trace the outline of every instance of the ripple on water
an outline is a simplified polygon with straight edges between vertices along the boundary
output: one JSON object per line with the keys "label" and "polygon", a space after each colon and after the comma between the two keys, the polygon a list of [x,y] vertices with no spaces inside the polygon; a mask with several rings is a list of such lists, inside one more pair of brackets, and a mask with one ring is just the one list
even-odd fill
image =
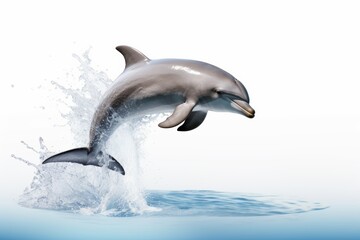
{"label": "ripple on water", "polygon": [[301,200],[291,200],[273,196],[264,196],[204,190],[191,190],[177,191],[143,190],[137,187],[133,179],[125,177],[109,170],[91,166],[83,166],[78,164],[58,163],[56,164],[40,165],[39,170],[30,186],[26,189],[20,198],[20,205],[32,208],[46,209],[76,213],[87,215],[99,214],[109,216],[118,217],[141,216],[234,216],[242,217],[247,216],[263,216],[300,213],[324,209],[325,207],[318,203],[314,203]]}
{"label": "ripple on water", "polygon": [[149,213],[145,213],[150,215],[173,216],[265,216],[283,214],[292,214],[325,209],[321,204],[295,200],[291,201],[282,199],[274,196],[254,196],[237,193],[222,192],[202,190],[187,190],[183,191],[148,191],[146,199],[149,205],[163,210],[161,212]]}

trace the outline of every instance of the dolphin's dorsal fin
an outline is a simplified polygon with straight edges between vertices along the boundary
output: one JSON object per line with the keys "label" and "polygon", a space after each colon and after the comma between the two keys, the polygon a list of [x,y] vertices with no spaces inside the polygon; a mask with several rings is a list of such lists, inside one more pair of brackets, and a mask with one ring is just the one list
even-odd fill
{"label": "dolphin's dorsal fin", "polygon": [[125,68],[127,68],[135,64],[143,62],[144,63],[145,63],[151,60],[150,59],[144,55],[144,54],[137,50],[131,47],[122,45],[121,46],[117,46],[116,49],[124,56],[126,65]]}

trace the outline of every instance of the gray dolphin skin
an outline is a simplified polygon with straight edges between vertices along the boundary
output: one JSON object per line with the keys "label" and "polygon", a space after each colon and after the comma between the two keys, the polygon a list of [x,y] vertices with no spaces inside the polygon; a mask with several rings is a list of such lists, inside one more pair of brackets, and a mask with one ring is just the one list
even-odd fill
{"label": "gray dolphin skin", "polygon": [[200,61],[180,59],[169,59],[151,60],[139,51],[129,46],[119,46],[115,48],[124,56],[126,65],[125,70],[116,80],[111,88],[106,92],[93,117],[89,136],[90,136],[89,146],[85,148],[78,148],[57,154],[45,160],[42,164],[57,162],[70,162],[101,167],[105,165],[109,169],[125,174],[124,169],[118,161],[104,152],[106,142],[119,125],[126,119],[136,118],[149,114],[168,112],[173,112],[170,116],[158,125],[162,128],[171,128],[183,124],[176,130],[181,131],[188,131],[197,128],[204,120],[208,111],[229,112],[241,114],[249,118],[254,118],[255,110],[249,104],[249,95],[243,84],[227,72],[213,65]]}

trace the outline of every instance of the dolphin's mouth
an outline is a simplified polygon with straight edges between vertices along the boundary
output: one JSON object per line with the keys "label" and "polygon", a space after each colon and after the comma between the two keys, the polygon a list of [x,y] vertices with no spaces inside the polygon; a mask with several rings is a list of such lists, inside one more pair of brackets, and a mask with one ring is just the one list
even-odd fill
{"label": "dolphin's mouth", "polygon": [[248,102],[244,100],[240,97],[233,93],[231,93],[223,91],[219,91],[219,92],[223,97],[229,101],[232,108],[238,111],[245,116],[249,118],[253,118],[255,115],[255,110],[250,106]]}
{"label": "dolphin's mouth", "polygon": [[255,110],[246,102],[241,100],[235,99],[228,99],[232,102],[230,103],[233,108],[240,111],[242,113],[247,117],[249,118],[253,118],[255,115]]}

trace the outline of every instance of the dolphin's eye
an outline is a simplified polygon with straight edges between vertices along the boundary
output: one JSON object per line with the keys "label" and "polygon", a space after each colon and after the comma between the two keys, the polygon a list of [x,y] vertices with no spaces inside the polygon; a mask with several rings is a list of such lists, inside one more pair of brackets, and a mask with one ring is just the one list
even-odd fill
{"label": "dolphin's eye", "polygon": [[214,98],[218,98],[219,97],[219,93],[218,89],[214,88],[212,89],[211,90],[211,97]]}
{"label": "dolphin's eye", "polygon": [[219,90],[217,88],[213,88],[211,91],[215,93],[219,93]]}
{"label": "dolphin's eye", "polygon": [[243,98],[243,97],[236,94],[225,91],[220,91],[217,93],[222,95],[221,96],[231,99],[237,99],[248,102]]}

